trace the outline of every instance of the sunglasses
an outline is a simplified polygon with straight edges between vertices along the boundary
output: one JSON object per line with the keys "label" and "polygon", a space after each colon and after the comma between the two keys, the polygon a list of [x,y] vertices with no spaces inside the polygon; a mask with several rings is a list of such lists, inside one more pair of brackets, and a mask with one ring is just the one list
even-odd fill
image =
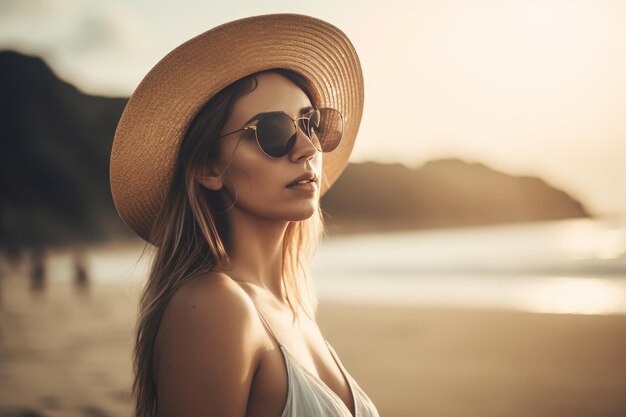
{"label": "sunglasses", "polygon": [[242,131],[254,131],[257,144],[266,155],[272,158],[280,158],[289,154],[294,147],[296,142],[298,126],[308,138],[319,152],[332,152],[340,143],[343,135],[344,121],[343,115],[337,110],[332,108],[312,109],[308,115],[295,119],[283,112],[269,112],[258,118],[256,125],[252,125],[221,135],[217,139]]}

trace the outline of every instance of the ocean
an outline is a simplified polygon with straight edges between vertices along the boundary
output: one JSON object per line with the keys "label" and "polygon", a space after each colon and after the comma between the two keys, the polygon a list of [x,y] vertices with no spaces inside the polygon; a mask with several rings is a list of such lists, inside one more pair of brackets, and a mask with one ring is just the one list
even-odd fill
{"label": "ocean", "polygon": [[[339,300],[343,302],[371,302],[375,303],[508,309],[553,313],[597,314],[626,314],[626,219],[577,219],[489,226],[332,236],[321,242],[311,265],[312,276],[320,300]],[[91,279],[101,284],[119,284],[140,287],[147,270],[147,258],[139,259],[143,246],[139,244],[106,244],[88,248],[87,257]],[[70,253],[60,250],[52,253],[47,262],[51,280],[68,281],[73,280]]]}

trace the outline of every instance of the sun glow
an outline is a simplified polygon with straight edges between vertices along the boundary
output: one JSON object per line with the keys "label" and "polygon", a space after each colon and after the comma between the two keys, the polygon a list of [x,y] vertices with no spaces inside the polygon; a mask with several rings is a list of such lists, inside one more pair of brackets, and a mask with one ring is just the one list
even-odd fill
{"label": "sun glow", "polygon": [[606,280],[586,278],[561,277],[542,281],[535,285],[530,285],[523,295],[523,304],[527,310],[536,312],[555,313],[598,314],[608,314],[614,312],[624,302],[623,295],[618,286]]}

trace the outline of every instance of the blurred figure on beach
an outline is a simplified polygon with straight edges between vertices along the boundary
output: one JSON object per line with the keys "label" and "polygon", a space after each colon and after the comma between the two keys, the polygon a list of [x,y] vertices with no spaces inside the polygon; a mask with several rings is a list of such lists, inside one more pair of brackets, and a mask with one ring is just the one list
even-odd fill
{"label": "blurred figure on beach", "polygon": [[74,251],[72,259],[73,260],[74,278],[74,282],[77,289],[82,290],[86,290],[89,285],[89,278],[85,252],[83,248],[79,248]]}
{"label": "blurred figure on beach", "polygon": [[39,292],[45,289],[46,272],[45,257],[45,252],[43,248],[39,247],[35,247],[31,253],[31,261],[30,265],[31,269],[30,277],[31,281],[31,289],[35,292]]}

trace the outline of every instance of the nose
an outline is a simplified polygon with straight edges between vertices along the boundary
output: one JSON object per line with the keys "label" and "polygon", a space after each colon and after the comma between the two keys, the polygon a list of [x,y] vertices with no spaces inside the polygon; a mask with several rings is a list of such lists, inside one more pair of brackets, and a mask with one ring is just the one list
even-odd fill
{"label": "nose", "polygon": [[292,162],[297,162],[303,158],[307,159],[311,159],[319,152],[315,146],[304,131],[302,130],[301,126],[297,126],[296,133],[296,142],[289,156]]}

